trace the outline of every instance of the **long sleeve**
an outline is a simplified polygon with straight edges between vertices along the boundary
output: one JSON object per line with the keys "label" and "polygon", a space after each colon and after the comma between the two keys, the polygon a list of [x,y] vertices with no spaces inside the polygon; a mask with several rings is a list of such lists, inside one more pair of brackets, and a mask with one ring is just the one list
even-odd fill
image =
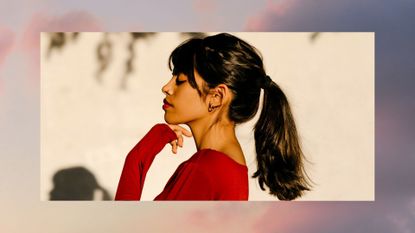
{"label": "long sleeve", "polygon": [[154,200],[248,200],[249,193],[248,180],[248,169],[245,165],[239,164],[227,155],[211,149],[201,149],[188,160],[182,163],[177,169],[166,185],[163,191]]}
{"label": "long sleeve", "polygon": [[140,200],[143,186],[147,172],[151,165],[155,157],[164,147],[167,143],[177,138],[176,134],[165,124],[156,124],[129,153],[126,158],[122,173],[119,182],[115,198],[115,200]]}

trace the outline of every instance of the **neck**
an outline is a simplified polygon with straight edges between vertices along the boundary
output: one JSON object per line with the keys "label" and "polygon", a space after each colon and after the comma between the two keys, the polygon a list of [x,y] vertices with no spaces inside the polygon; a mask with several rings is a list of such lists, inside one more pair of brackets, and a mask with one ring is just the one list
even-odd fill
{"label": "neck", "polygon": [[237,141],[235,133],[235,127],[234,123],[227,121],[222,121],[215,123],[211,119],[201,120],[197,122],[192,122],[188,123],[193,135],[194,140],[198,151],[204,149],[212,149],[220,151],[227,144]]}

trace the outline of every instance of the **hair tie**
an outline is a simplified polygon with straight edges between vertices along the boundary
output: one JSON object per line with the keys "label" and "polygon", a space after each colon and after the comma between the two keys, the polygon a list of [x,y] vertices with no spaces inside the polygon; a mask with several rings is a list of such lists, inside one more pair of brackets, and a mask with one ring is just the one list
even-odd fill
{"label": "hair tie", "polygon": [[270,88],[272,85],[273,81],[267,74],[263,79],[263,81],[261,87],[261,88],[266,89]]}

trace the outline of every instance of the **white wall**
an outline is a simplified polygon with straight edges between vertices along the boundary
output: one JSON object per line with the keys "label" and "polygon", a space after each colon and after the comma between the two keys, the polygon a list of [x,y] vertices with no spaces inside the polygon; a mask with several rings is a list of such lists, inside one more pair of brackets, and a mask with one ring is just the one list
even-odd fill
{"label": "white wall", "polygon": [[[135,72],[129,76],[126,90],[121,90],[120,85],[127,53],[128,34],[124,33],[108,34],[113,44],[113,59],[108,69],[102,76],[103,82],[98,83],[95,77],[98,66],[95,52],[98,41],[102,39],[102,33],[82,33],[76,42],[67,44],[61,51],[54,51],[49,60],[45,58],[49,37],[43,32],[41,38],[41,183],[41,200],[48,200],[48,193],[52,188],[51,178],[57,170],[78,165],[84,166],[93,172],[101,185],[114,196],[126,154],[155,123],[163,122],[162,98],[161,87],[171,76],[166,64],[170,53],[184,38],[178,33],[160,33],[136,44]],[[283,89],[290,101],[306,156],[310,162],[306,164],[308,173],[315,183],[313,190],[299,200],[374,200],[374,33],[320,33],[314,41],[310,40],[311,33],[232,33],[257,47],[262,54],[267,72]],[[168,179],[180,163],[187,159],[196,151],[192,139],[186,139],[184,148],[176,155],[172,155],[168,146],[157,156],[147,176],[141,200],[151,200],[161,192]],[[255,171],[254,142],[251,129],[257,118],[238,128],[238,137],[244,150],[250,175]],[[256,180],[250,179],[250,200],[277,200],[259,189]]]}

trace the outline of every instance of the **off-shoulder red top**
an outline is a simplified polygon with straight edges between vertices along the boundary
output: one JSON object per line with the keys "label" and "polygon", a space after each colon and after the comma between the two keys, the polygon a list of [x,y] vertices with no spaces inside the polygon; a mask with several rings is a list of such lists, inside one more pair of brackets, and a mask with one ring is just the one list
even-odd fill
{"label": "off-shoulder red top", "polygon": [[[247,167],[238,163],[222,152],[210,149],[203,149],[198,151],[189,159],[180,165],[169,180],[164,189],[154,200],[248,200],[248,172]],[[119,182],[116,194],[115,200],[140,200],[146,174],[152,163],[155,157],[164,147],[169,142],[177,138],[175,133],[165,124],[158,124],[153,127],[133,149],[129,153],[126,158],[124,166]]]}

